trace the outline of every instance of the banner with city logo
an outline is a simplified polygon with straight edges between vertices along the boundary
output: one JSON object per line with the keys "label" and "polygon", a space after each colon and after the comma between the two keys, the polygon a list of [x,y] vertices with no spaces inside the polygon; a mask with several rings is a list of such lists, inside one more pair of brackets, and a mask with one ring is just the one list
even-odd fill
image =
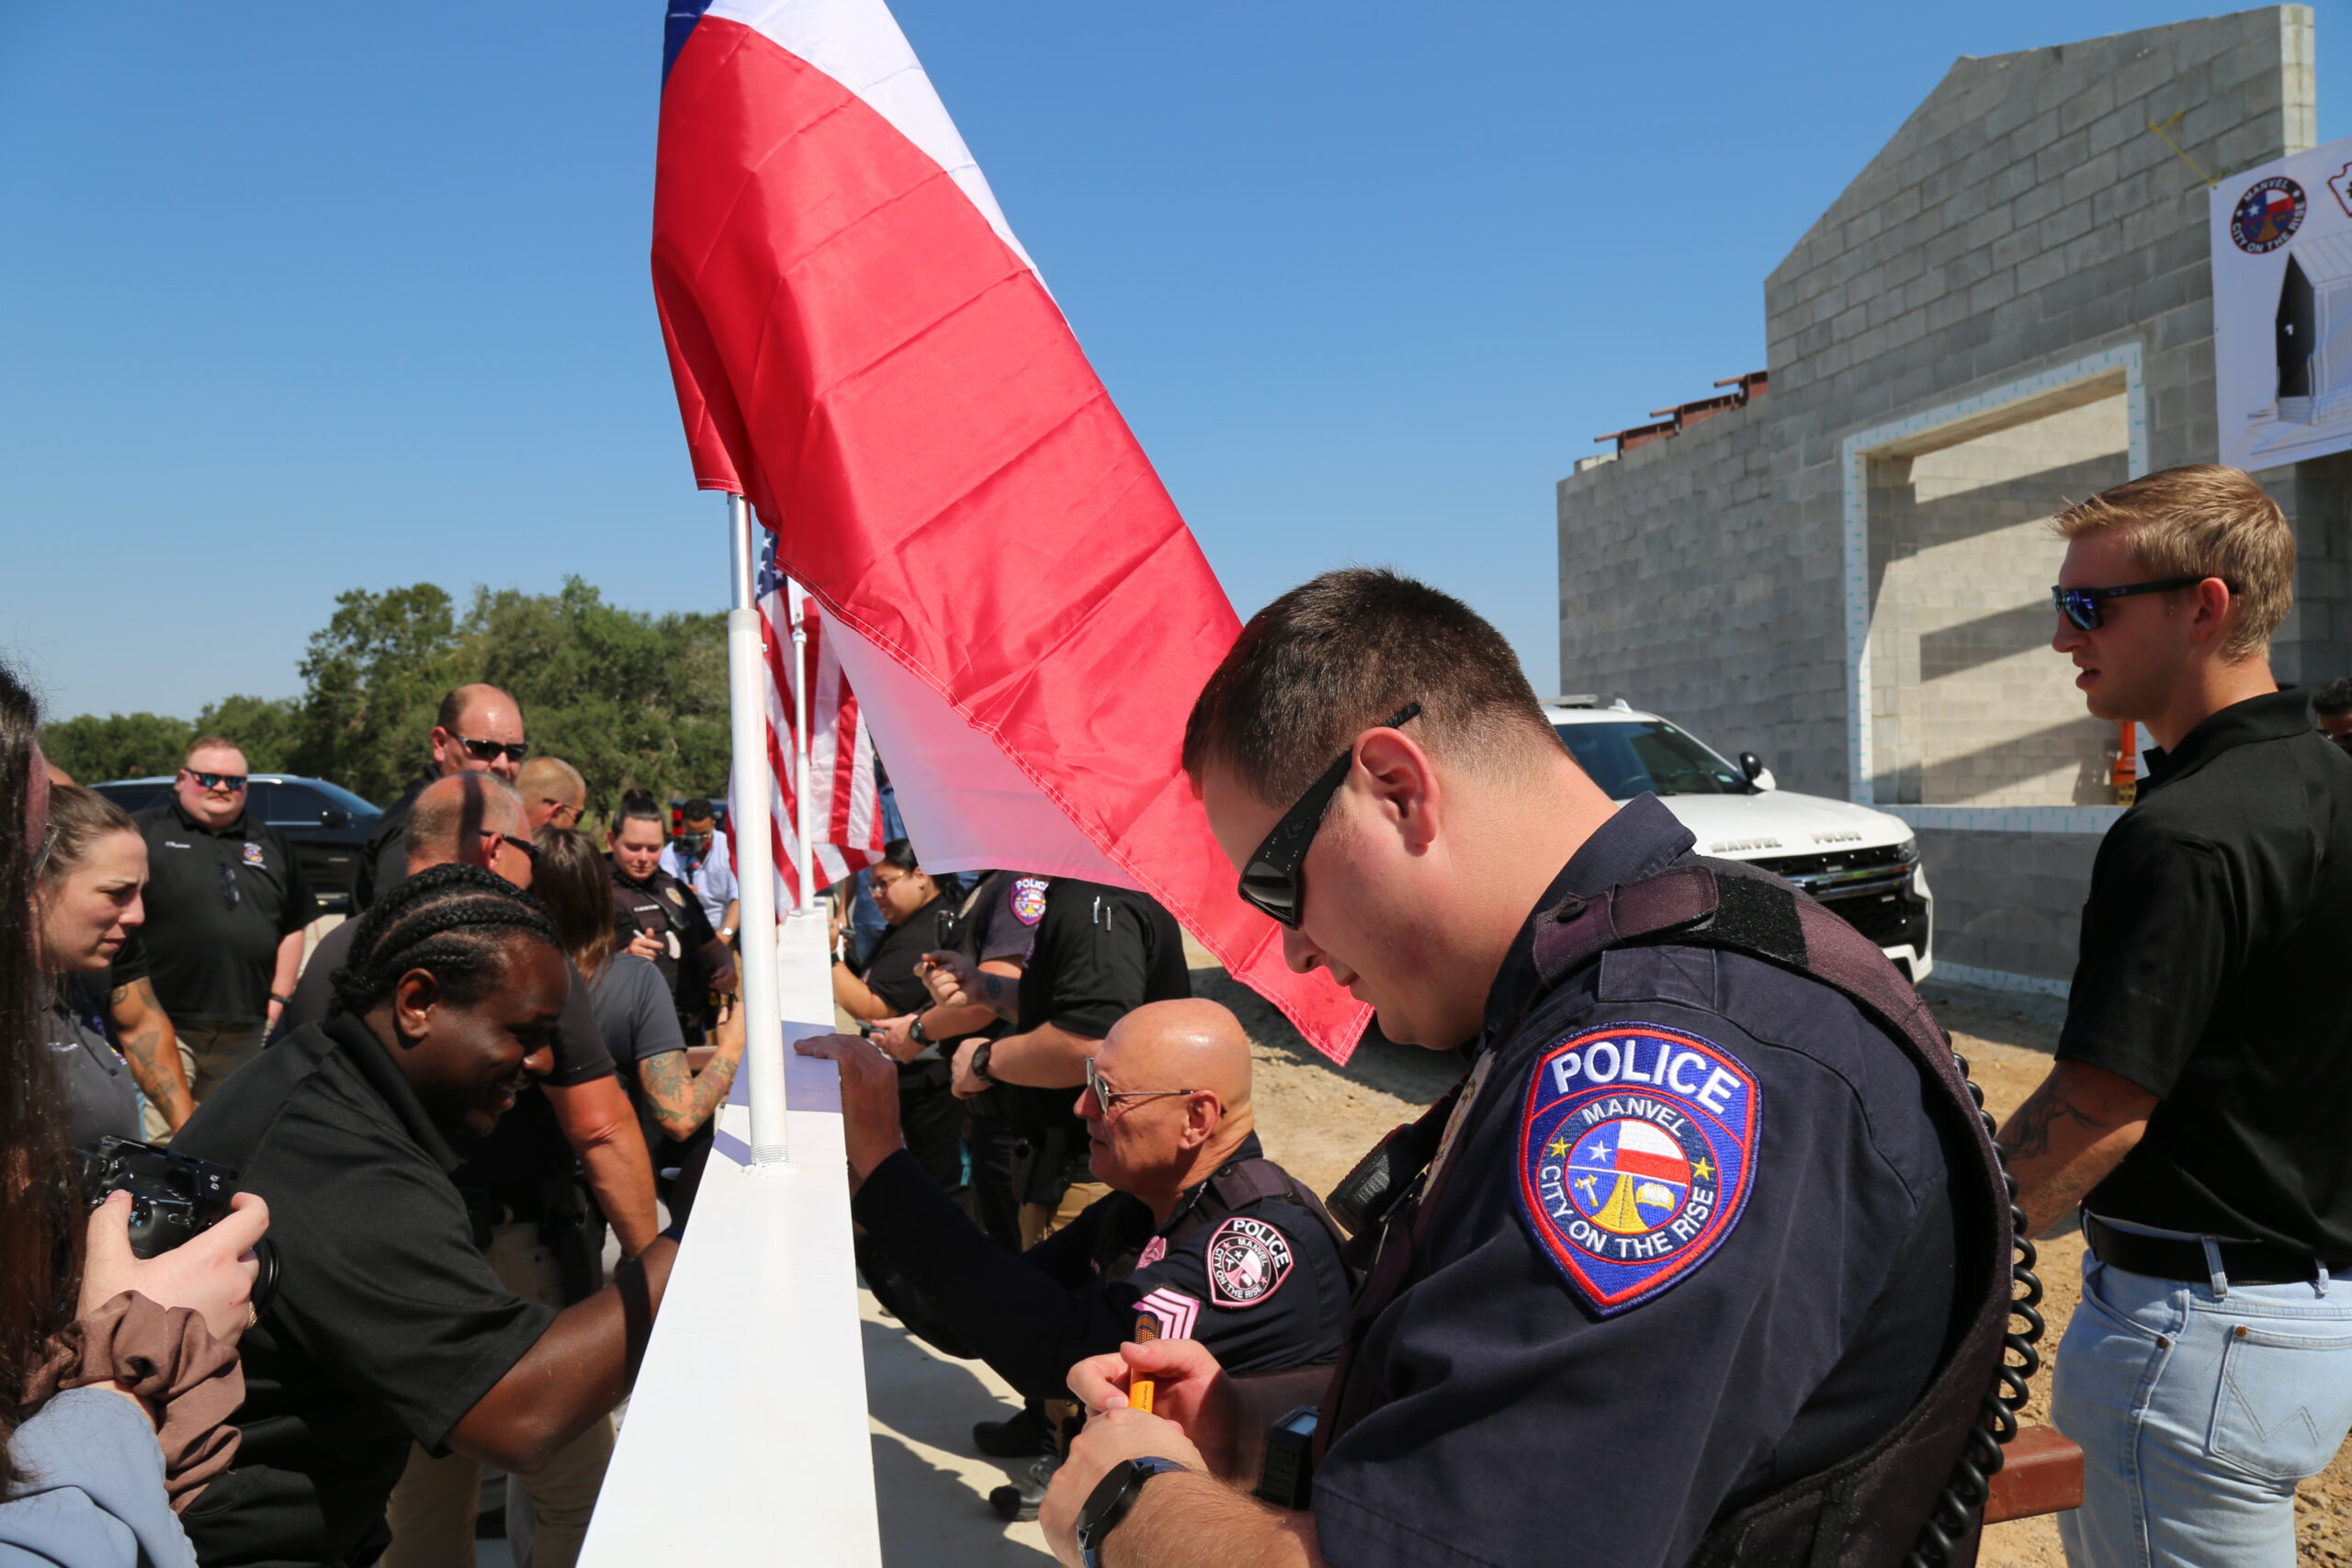
{"label": "banner with city logo", "polygon": [[2215,371],[2220,461],[2249,469],[2263,469],[2352,448],[2352,138],[2245,171],[2221,182],[2211,194]]}

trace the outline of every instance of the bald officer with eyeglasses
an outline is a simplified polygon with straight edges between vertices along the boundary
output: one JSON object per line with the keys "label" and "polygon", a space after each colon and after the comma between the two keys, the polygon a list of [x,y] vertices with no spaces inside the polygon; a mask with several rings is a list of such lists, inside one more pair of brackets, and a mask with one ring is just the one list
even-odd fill
{"label": "bald officer with eyeglasses", "polygon": [[521,705],[511,694],[486,683],[473,683],[454,688],[444,696],[429,736],[430,758],[401,799],[384,813],[360,858],[353,899],[354,914],[364,911],[382,891],[402,880],[408,873],[407,821],[419,793],[437,779],[467,772],[488,772],[513,785],[529,754]]}
{"label": "bald officer with eyeglasses", "polygon": [[276,831],[249,814],[247,759],[233,741],[209,735],[194,740],[175,777],[170,798],[134,818],[148,847],[150,874],[143,939],[156,999],[174,1025],[191,1096],[199,1104],[212,1089],[256,1053],[292,990],[300,963],[302,928],[312,916],[312,901],[292,851]]}

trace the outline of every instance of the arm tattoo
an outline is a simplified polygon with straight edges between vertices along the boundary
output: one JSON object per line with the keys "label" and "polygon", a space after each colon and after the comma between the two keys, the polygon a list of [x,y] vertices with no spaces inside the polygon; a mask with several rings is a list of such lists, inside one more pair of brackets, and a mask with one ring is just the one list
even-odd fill
{"label": "arm tattoo", "polygon": [[656,1120],[666,1135],[681,1142],[700,1129],[727,1094],[736,1069],[736,1062],[724,1058],[714,1059],[699,1075],[689,1072],[685,1053],[674,1050],[639,1062],[639,1081],[653,1103]]}
{"label": "arm tattoo", "polygon": [[141,1090],[167,1117],[191,1110],[188,1087],[178,1054],[176,1036],[153,993],[151,980],[141,978],[110,992],[110,1011],[116,1021],[124,1056]]}
{"label": "arm tattoo", "polygon": [[2064,1087],[2047,1081],[2034,1091],[2002,1131],[1999,1140],[2005,1156],[2013,1161],[2046,1157],[2050,1152],[2051,1131],[2054,1123],[2070,1122],[2093,1137],[2110,1129],[2111,1124],[2083,1110],[2066,1098]]}

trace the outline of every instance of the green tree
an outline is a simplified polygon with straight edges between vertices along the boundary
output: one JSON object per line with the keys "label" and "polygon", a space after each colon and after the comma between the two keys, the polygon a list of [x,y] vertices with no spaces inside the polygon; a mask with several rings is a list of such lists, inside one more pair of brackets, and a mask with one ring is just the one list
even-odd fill
{"label": "green tree", "polygon": [[298,698],[266,699],[239,694],[216,701],[201,710],[192,728],[197,735],[216,735],[237,743],[245,754],[250,770],[258,773],[301,772],[293,762],[303,742],[303,712]]}
{"label": "green tree", "polygon": [[180,766],[186,744],[195,732],[186,720],[140,712],[107,716],[83,715],[45,725],[40,741],[45,757],[82,784],[172,773]]}
{"label": "green tree", "polygon": [[332,780],[381,805],[397,799],[428,757],[426,739],[440,699],[449,688],[473,678],[447,592],[428,582],[376,592],[356,589],[341,594],[328,626],[313,634],[300,670],[305,682],[298,741],[288,753],[292,770]]}
{"label": "green tree", "polygon": [[597,589],[571,576],[555,596],[477,589],[460,633],[476,662],[471,676],[508,690],[522,705],[535,751],[561,757],[581,770],[589,785],[592,812],[608,818],[625,788],[644,788],[661,797],[724,792],[729,761],[724,617],[715,614],[670,614],[657,616],[608,604]]}

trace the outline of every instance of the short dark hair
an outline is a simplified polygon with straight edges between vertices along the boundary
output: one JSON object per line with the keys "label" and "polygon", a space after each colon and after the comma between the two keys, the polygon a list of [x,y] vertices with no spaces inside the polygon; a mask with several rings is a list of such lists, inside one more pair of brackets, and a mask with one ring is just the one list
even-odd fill
{"label": "short dark hair", "polygon": [[715,820],[716,813],[712,802],[705,797],[693,797],[684,801],[681,808],[681,818],[685,821]]}
{"label": "short dark hair", "polygon": [[2340,677],[2319,689],[2315,695],[2313,704],[2316,713],[2332,716],[2352,711],[2352,676]]}
{"label": "short dark hair", "polygon": [[528,895],[485,869],[466,865],[446,865],[427,869],[394,886],[361,917],[345,964],[330,976],[337,1009],[363,1015],[393,993],[402,976],[420,968],[433,974],[451,1005],[466,1008],[481,1000],[503,978],[509,948],[517,941],[536,940],[561,953],[558,932],[541,906]]}
{"label": "short dark hair", "polygon": [[1513,649],[1496,628],[1458,599],[1389,570],[1359,568],[1330,571],[1286,592],[1250,619],[1198,697],[1186,725],[1181,761],[1196,791],[1210,765],[1229,768],[1251,793],[1269,804],[1285,804],[1305,789],[1359,734],[1412,701],[1422,705],[1415,732],[1426,748],[1468,765],[1519,755],[1526,745],[1559,746]]}

